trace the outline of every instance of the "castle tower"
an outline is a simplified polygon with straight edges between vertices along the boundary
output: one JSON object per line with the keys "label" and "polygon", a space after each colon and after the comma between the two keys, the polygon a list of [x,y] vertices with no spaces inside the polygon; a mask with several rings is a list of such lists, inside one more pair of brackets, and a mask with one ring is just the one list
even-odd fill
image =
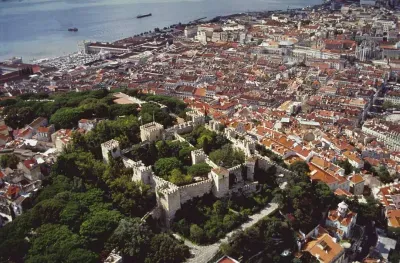
{"label": "castle tower", "polygon": [[189,117],[191,117],[192,123],[193,121],[195,127],[201,125],[203,125],[205,122],[205,118],[204,114],[200,113],[199,111],[193,110],[191,111],[189,111],[185,114]]}
{"label": "castle tower", "polygon": [[224,168],[220,167],[212,170],[210,174],[211,179],[213,179],[214,184],[213,182],[212,191],[213,195],[218,198],[221,198],[228,194],[229,190],[229,171]]}
{"label": "castle tower", "polygon": [[193,165],[205,162],[205,161],[207,157],[203,150],[201,149],[197,149],[199,150],[195,150],[191,151],[191,155],[192,163]]}
{"label": "castle tower", "polygon": [[111,154],[112,158],[116,158],[121,156],[121,152],[119,142],[113,139],[101,144],[101,148],[102,152],[103,160],[108,163],[109,161],[109,154]]}
{"label": "castle tower", "polygon": [[246,163],[247,175],[247,180],[252,181],[254,181],[255,166],[256,162],[256,158],[252,157],[248,159],[247,159]]}
{"label": "castle tower", "polygon": [[172,185],[167,183],[167,184],[157,187],[156,195],[158,204],[163,208],[164,214],[165,224],[166,222],[167,227],[169,227],[176,213],[181,207],[180,195],[178,187]]}
{"label": "castle tower", "polygon": [[162,140],[164,135],[164,126],[156,122],[152,122],[141,126],[140,127],[140,134],[142,142],[145,141],[151,141],[149,142],[155,141]]}

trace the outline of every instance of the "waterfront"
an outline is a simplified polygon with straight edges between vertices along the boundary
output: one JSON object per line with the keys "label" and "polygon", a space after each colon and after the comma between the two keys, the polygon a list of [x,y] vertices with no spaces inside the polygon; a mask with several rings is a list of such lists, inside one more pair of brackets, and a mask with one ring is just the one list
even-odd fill
{"label": "waterfront", "polygon": [[[147,1],[143,3],[133,0],[115,0],[111,1],[101,0],[92,0],[83,2],[76,0],[61,0],[57,1],[35,0],[0,2],[0,60],[15,56],[22,56],[25,61],[63,55],[77,51],[78,42],[84,40],[111,41],[130,36],[159,27],[167,26],[180,22],[187,22],[202,17],[212,18],[216,16],[248,11],[258,11],[282,9],[303,7],[307,5],[320,4],[320,0],[303,1],[299,0],[286,0],[282,1],[270,0],[226,0],[184,1],[162,0]],[[152,13],[154,16],[141,19],[136,19],[137,14]],[[70,27],[79,27],[79,32],[67,32]]]}

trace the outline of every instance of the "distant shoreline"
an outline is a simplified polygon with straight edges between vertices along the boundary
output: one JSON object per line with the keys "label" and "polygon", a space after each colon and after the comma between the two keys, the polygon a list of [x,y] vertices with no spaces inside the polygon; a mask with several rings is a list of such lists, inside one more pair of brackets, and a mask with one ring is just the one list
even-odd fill
{"label": "distant shoreline", "polygon": [[[259,8],[260,11],[251,11],[235,12],[229,13],[229,9],[236,10],[244,9],[241,4],[233,4],[231,8],[218,7],[219,12],[214,12],[206,8],[200,12],[194,12],[195,9],[188,9],[188,16],[162,16],[157,20],[157,14],[153,14],[156,18],[150,22],[144,22],[143,27],[130,21],[125,24],[134,30],[130,34],[128,30],[112,30],[119,25],[112,20],[104,19],[99,19],[93,18],[93,23],[100,23],[100,28],[106,33],[96,34],[92,26],[88,28],[82,23],[82,34],[78,22],[73,25],[66,25],[66,29],[71,26],[75,26],[79,28],[79,37],[70,36],[64,36],[59,33],[55,34],[50,47],[46,48],[46,41],[29,40],[34,44],[30,45],[29,41],[24,41],[24,37],[13,39],[9,46],[6,44],[2,57],[3,60],[13,56],[20,56],[27,61],[36,61],[42,59],[54,59],[58,57],[64,57],[75,53],[80,50],[74,47],[85,39],[92,42],[100,41],[101,42],[115,42],[119,40],[141,34],[148,28],[153,33],[155,27],[163,28],[165,26],[176,25],[181,21],[188,21],[181,24],[183,25],[202,24],[212,22],[217,22],[222,19],[228,19],[242,14],[269,13],[286,13],[286,10],[282,10],[283,4],[277,4],[273,3],[269,4],[266,0],[265,8],[272,8],[272,10]],[[290,3],[298,8],[290,9],[294,11],[304,9],[311,6],[297,7],[307,3],[294,1]],[[43,33],[47,30],[40,30],[36,33],[44,39],[50,38]],[[24,0],[0,0],[2,2],[15,2]],[[318,1],[319,3],[312,5],[312,8],[320,6],[324,2]],[[27,32],[26,36],[32,39],[35,35]],[[26,32],[21,31],[21,36]],[[138,13],[146,13],[139,10]],[[215,15],[220,12],[223,15]],[[126,16],[124,12],[120,15]],[[175,8],[176,4],[171,6]],[[31,16],[32,12],[27,15]],[[21,50],[20,54],[17,50]],[[64,11],[57,11],[59,13]]]}

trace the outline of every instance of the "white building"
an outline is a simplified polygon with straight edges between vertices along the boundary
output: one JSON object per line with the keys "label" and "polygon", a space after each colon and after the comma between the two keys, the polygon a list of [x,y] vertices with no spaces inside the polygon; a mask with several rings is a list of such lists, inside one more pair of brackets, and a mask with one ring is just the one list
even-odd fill
{"label": "white building", "polygon": [[326,226],[332,228],[332,230],[334,230],[336,237],[340,239],[345,239],[351,237],[351,231],[356,223],[357,215],[357,214],[353,212],[348,209],[348,205],[343,201],[342,202],[338,204],[338,209],[329,211],[328,216],[326,220]]}

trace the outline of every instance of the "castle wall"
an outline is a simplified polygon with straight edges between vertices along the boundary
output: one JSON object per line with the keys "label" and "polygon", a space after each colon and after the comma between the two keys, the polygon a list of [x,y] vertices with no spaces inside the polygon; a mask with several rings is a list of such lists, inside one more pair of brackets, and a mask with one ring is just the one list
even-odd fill
{"label": "castle wall", "polygon": [[264,170],[268,170],[270,167],[275,166],[278,174],[283,174],[286,176],[291,176],[295,175],[293,172],[280,166],[268,158],[260,155],[256,155],[258,159],[258,167]]}
{"label": "castle wall", "polygon": [[242,193],[247,196],[255,192],[257,192],[257,186],[260,184],[257,182],[252,182],[248,184],[245,184],[239,187],[235,187],[230,190],[230,193]]}
{"label": "castle wall", "polygon": [[180,195],[179,190],[177,189],[173,189],[175,190],[165,191],[161,190],[156,192],[158,199],[159,204],[162,206],[165,213],[166,220],[167,224],[168,225],[170,221],[172,221],[177,211],[181,208]]}
{"label": "castle wall", "polygon": [[207,158],[207,156],[202,149],[197,149],[199,150],[195,150],[191,151],[191,155],[192,163],[193,165],[205,162],[205,161]]}
{"label": "castle wall", "polygon": [[167,225],[168,225],[175,215],[176,211],[178,211],[181,207],[181,203],[179,190],[177,186],[153,174],[152,177],[152,183],[156,191],[157,200],[159,205],[163,208]]}
{"label": "castle wall", "polygon": [[175,125],[172,127],[166,130],[167,133],[171,133],[184,134],[192,132],[193,129],[195,125],[192,121],[188,121],[180,124]]}
{"label": "castle wall", "polygon": [[180,200],[181,204],[183,204],[188,201],[196,197],[200,197],[206,194],[211,192],[212,184],[213,180],[212,179],[208,179],[201,182],[196,183],[179,187],[180,196]]}
{"label": "castle wall", "polygon": [[226,174],[217,174],[212,171],[211,174],[211,178],[213,179],[212,192],[215,197],[220,198],[224,197],[225,196],[229,193],[229,175],[228,171]]}
{"label": "castle wall", "polygon": [[246,173],[247,180],[252,181],[254,181],[255,165],[255,159],[253,158],[248,160],[247,159],[246,166],[246,172],[247,174]]}
{"label": "castle wall", "polygon": [[121,152],[118,141],[112,139],[106,142],[101,144],[101,148],[103,160],[108,163],[109,161],[109,153],[111,154],[112,158],[116,158],[121,156]]}
{"label": "castle wall", "polygon": [[213,168],[217,168],[220,167],[211,160],[212,159],[207,158],[206,157],[205,161],[207,164]]}
{"label": "castle wall", "polygon": [[242,192],[247,195],[248,195],[257,191],[258,182],[254,182],[247,184],[242,188]]}
{"label": "castle wall", "polygon": [[228,169],[229,173],[229,174],[233,174],[234,175],[236,179],[235,180],[236,183],[241,182],[243,181],[242,170],[242,165],[238,165],[234,167]]}

